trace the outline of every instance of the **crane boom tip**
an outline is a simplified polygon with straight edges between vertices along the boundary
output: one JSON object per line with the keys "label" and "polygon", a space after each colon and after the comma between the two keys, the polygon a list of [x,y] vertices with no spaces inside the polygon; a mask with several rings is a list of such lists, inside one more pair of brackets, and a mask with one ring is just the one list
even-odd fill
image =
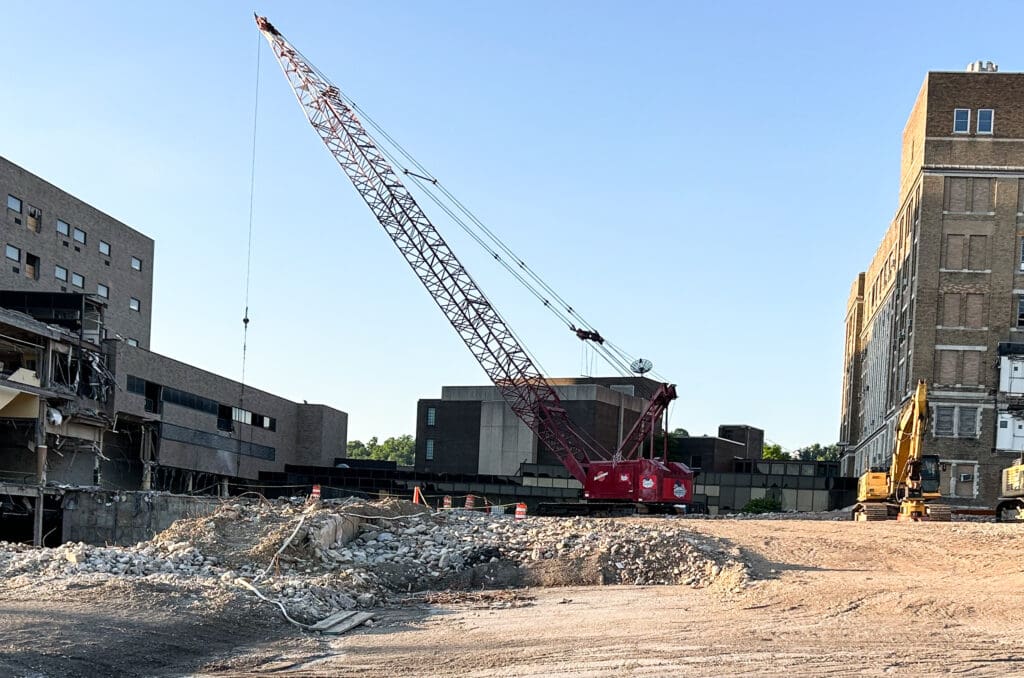
{"label": "crane boom tip", "polygon": [[254,17],[260,31],[275,36],[279,36],[280,34],[278,30],[273,26],[265,16],[260,16],[254,12]]}

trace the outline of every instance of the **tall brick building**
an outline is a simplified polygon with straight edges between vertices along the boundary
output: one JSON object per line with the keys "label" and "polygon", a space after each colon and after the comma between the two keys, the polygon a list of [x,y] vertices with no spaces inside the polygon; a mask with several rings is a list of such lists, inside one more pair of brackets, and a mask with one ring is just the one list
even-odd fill
{"label": "tall brick building", "polygon": [[1020,424],[1013,416],[1018,407],[1012,389],[1000,389],[1000,369],[1024,368],[1024,363],[1013,362],[1016,343],[1024,345],[1024,73],[1000,73],[992,63],[975,62],[964,72],[928,72],[904,129],[898,209],[867,270],[854,279],[847,307],[840,441],[844,444],[843,471],[851,476],[889,463],[896,415],[920,378],[928,381],[931,418],[925,447],[943,460],[942,494],[953,504],[991,506],[999,491],[999,472],[1017,453],[1008,434]]}

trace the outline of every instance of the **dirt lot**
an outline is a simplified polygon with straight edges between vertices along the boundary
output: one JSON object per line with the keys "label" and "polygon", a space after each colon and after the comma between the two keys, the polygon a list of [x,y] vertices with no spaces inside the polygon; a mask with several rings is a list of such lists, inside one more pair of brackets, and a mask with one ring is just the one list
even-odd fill
{"label": "dirt lot", "polygon": [[739,550],[752,578],[747,587],[619,586],[529,589],[513,603],[475,599],[383,610],[379,624],[331,640],[299,635],[278,623],[271,608],[237,603],[210,611],[161,607],[169,592],[126,589],[117,601],[93,591],[54,591],[41,601],[25,599],[9,589],[0,594],[0,675],[264,675],[655,676],[689,674],[705,676],[789,675],[808,676],[968,674],[974,676],[1024,675],[1021,537],[1022,526],[972,523],[912,524],[787,520],[693,520],[686,527]]}

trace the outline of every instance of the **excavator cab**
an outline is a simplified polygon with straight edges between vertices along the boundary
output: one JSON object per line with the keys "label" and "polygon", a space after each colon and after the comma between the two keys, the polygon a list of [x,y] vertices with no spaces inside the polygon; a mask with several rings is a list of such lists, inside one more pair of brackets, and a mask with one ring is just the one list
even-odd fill
{"label": "excavator cab", "polygon": [[919,470],[921,491],[923,496],[937,496],[939,493],[940,475],[940,464],[938,455],[922,455]]}

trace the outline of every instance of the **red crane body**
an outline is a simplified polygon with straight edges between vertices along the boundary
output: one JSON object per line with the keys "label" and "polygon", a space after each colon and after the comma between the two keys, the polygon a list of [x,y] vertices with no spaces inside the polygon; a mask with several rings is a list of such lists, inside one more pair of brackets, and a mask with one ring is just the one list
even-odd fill
{"label": "red crane body", "polygon": [[[264,17],[256,17],[257,25],[269,43],[308,120],[425,287],[514,412],[582,485],[587,499],[679,504],[691,501],[694,473],[683,464],[655,458],[638,458],[638,452],[676,393],[674,385],[662,384],[615,454],[603,449],[573,426],[553,387],[544,378],[518,340],[437,231],[335,85],[303,57]],[[581,339],[603,340],[598,333],[585,332]]]}

